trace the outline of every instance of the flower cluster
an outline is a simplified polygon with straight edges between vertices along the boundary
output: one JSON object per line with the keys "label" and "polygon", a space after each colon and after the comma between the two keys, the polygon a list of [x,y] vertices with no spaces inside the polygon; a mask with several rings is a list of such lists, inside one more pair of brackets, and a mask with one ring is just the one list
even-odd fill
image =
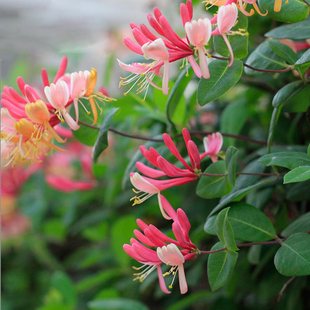
{"label": "flower cluster", "polygon": [[[162,205],[160,192],[170,187],[185,184],[196,180],[201,175],[200,165],[201,161],[204,157],[209,156],[213,162],[217,161],[216,155],[221,149],[223,141],[221,133],[216,133],[204,138],[203,141],[205,152],[200,154],[197,146],[191,139],[189,132],[185,127],[182,132],[184,140],[188,153],[190,163],[189,165],[179,152],[176,146],[168,134],[163,134],[164,143],[172,154],[177,158],[184,167],[183,169],[176,166],[170,163],[165,159],[152,147],[148,150],[143,146],[140,147],[140,151],[147,161],[157,168],[157,169],[147,166],[141,162],[137,162],[136,166],[139,171],[147,177],[142,176],[137,172],[129,174],[132,185],[139,190],[134,192],[138,194],[142,191],[142,195],[133,197],[134,204],[139,204],[155,194],[157,194],[160,208],[164,217],[168,219],[170,218],[164,211]],[[163,180],[158,180],[156,179],[164,176],[170,177],[169,179]]]}
{"label": "flower cluster", "polygon": [[[132,51],[145,57],[153,61],[149,63],[138,63],[126,64],[119,61],[121,68],[132,73],[126,78],[121,78],[120,86],[133,83],[132,87],[124,94],[126,94],[136,85],[138,86],[137,93],[145,92],[145,96],[150,85],[162,90],[164,94],[168,94],[169,70],[169,63],[173,62],[180,59],[184,59],[186,64],[190,63],[196,75],[200,78],[208,79],[210,75],[208,67],[206,46],[210,40],[212,36],[221,35],[224,39],[230,53],[230,60],[229,67],[233,62],[233,52],[227,36],[235,34],[246,35],[244,31],[233,32],[231,29],[236,23],[238,16],[238,10],[235,3],[228,3],[220,7],[216,16],[210,20],[208,18],[193,20],[193,8],[191,0],[188,0],[186,4],[182,3],[180,7],[180,13],[185,33],[184,39],[177,35],[170,25],[167,19],[162,14],[158,8],[154,8],[154,17],[150,14],[147,16],[149,24],[158,35],[153,34],[149,28],[144,24],[138,25],[131,23],[132,33],[137,43],[133,42],[129,37],[124,38],[125,45]],[[156,75],[162,78],[162,87],[158,87],[152,81]],[[198,54],[199,62],[199,66],[196,62],[194,58]],[[217,28],[212,31],[212,24],[214,27],[217,22]]]}
{"label": "flower cluster", "polygon": [[[29,85],[20,77],[17,78],[17,82],[21,95],[12,87],[4,86],[1,103],[1,153],[6,162],[6,166],[13,165],[26,159],[32,162],[40,162],[43,156],[51,149],[63,151],[61,148],[53,144],[53,139],[60,143],[64,143],[66,141],[60,137],[55,126],[62,122],[66,122],[72,130],[78,130],[79,108],[80,103],[86,109],[80,99],[83,98],[89,100],[94,118],[94,123],[96,123],[98,115],[97,109],[98,101],[111,101],[112,99],[94,90],[96,84],[97,76],[96,70],[75,72],[70,74],[65,74],[68,58],[64,57],[52,84],[49,79],[46,69],[42,69],[42,78],[44,89],[37,90]],[[76,118],[74,119],[69,113],[69,108],[72,103],[74,104]]]}
{"label": "flower cluster", "polygon": [[[131,245],[125,244],[123,247],[126,253],[139,262],[143,264],[140,268],[133,268],[138,270],[143,269],[142,272],[135,273],[135,280],[139,279],[142,282],[153,270],[157,269],[160,286],[163,292],[170,293],[165,284],[164,277],[171,274],[173,275],[173,280],[169,288],[171,288],[177,273],[179,273],[179,282],[181,294],[186,293],[188,289],[184,269],[184,263],[188,260],[194,259],[199,252],[197,248],[191,241],[189,237],[189,231],[191,226],[185,212],[180,208],[175,211],[168,201],[160,192],[164,189],[194,181],[201,175],[200,163],[203,158],[209,155],[213,162],[217,161],[217,154],[221,149],[223,141],[222,137],[220,133],[215,133],[204,138],[203,141],[205,152],[200,154],[197,146],[192,140],[188,130],[185,127],[182,132],[184,141],[187,149],[190,165],[181,155],[171,138],[167,133],[163,134],[163,139],[165,144],[169,150],[182,164],[185,168],[180,168],[170,163],[166,160],[152,147],[148,150],[143,146],[140,147],[140,151],[147,161],[158,169],[147,166],[141,162],[136,163],[137,169],[147,177],[142,176],[138,173],[130,173],[131,184],[140,191],[133,191],[138,194],[143,191],[142,195],[133,197],[134,204],[140,204],[152,195],[157,194],[160,209],[162,214],[165,219],[173,221],[172,230],[177,240],[175,240],[165,235],[154,226],[145,224],[142,220],[138,219],[137,223],[143,233],[137,230],[133,231],[138,240],[131,238]],[[162,263],[171,266],[170,271],[163,274],[161,267]],[[171,178],[164,180],[155,180],[164,176]],[[150,247],[156,247],[156,251],[149,248]]]}
{"label": "flower cluster", "polygon": [[[130,241],[131,245],[127,244],[123,246],[125,252],[134,259],[143,264],[140,268],[133,268],[137,270],[143,269],[142,271],[134,274],[137,277],[133,280],[139,279],[141,283],[153,271],[157,269],[160,287],[164,293],[170,294],[164,280],[164,276],[173,275],[173,279],[169,287],[171,289],[177,273],[179,274],[179,284],[181,294],[185,294],[188,290],[184,268],[184,263],[195,258],[199,251],[195,245],[191,241],[189,237],[189,231],[191,226],[185,212],[179,208],[176,212],[164,196],[161,199],[164,210],[169,215],[173,222],[172,226],[172,230],[175,236],[176,240],[169,237],[164,234],[153,225],[148,225],[139,218],[136,223],[143,232],[136,230],[133,232],[138,240],[132,238]],[[161,267],[163,263],[171,267],[169,271],[163,274]],[[156,251],[150,248],[150,247],[156,248]]]}

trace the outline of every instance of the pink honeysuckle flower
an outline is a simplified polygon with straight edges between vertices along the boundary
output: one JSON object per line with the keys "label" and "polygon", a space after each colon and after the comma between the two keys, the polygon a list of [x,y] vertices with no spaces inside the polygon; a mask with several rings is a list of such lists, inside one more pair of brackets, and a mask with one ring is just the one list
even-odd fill
{"label": "pink honeysuckle flower", "polygon": [[150,58],[158,62],[163,61],[164,62],[163,67],[163,73],[162,90],[165,95],[169,94],[168,93],[169,71],[169,53],[164,43],[163,39],[159,38],[152,42],[148,42],[144,44],[141,48],[142,52],[143,52],[145,57]]}
{"label": "pink honeysuckle flower", "polygon": [[139,190],[137,191],[133,189],[134,193],[138,194],[143,193],[137,197],[137,195],[130,199],[134,201],[133,205],[140,204],[152,196],[156,194],[158,198],[159,206],[162,214],[165,219],[170,219],[169,215],[166,214],[162,205],[162,195],[160,195],[160,192],[166,189],[171,187],[180,185],[185,184],[192,181],[192,178],[182,177],[184,178],[176,178],[168,180],[154,180],[154,179],[142,176],[136,172],[130,174],[130,180],[133,186]]}
{"label": "pink honeysuckle flower", "polygon": [[[141,176],[138,172],[129,174],[132,185],[139,190],[139,192],[135,191],[136,195],[142,191],[142,195],[133,197],[134,205],[139,204],[157,193],[158,199],[161,191],[171,187],[185,184],[196,180],[201,175],[200,164],[202,159],[206,156],[210,156],[213,162],[217,160],[216,155],[221,148],[223,141],[220,133],[210,135],[204,140],[205,152],[200,154],[197,146],[191,139],[190,133],[185,127],[182,132],[189,156],[190,164],[188,164],[179,152],[176,146],[169,135],[165,133],[163,136],[164,142],[172,154],[183,164],[184,168],[182,169],[170,163],[166,160],[152,147],[148,150],[143,146],[139,147],[143,156],[154,166],[159,169],[157,169],[147,166],[141,162],[137,162],[136,165],[137,169],[148,177]],[[163,180],[154,180],[167,175],[171,179]],[[165,216],[159,199],[160,208],[164,216]]]}
{"label": "pink honeysuckle flower", "polygon": [[129,84],[133,83],[133,85],[124,93],[125,97],[131,90],[135,85],[138,85],[137,94],[145,92],[144,99],[145,100],[149,86],[150,84],[156,88],[161,89],[156,85],[152,81],[155,76],[161,76],[163,75],[159,72],[164,62],[160,61],[159,62],[155,61],[151,63],[133,63],[129,65],[122,62],[119,59],[118,62],[121,68],[132,73],[125,78],[121,78],[119,85],[119,87]]}
{"label": "pink honeysuckle flower", "polygon": [[[45,94],[50,104],[56,109],[56,113],[62,123],[65,120],[69,126],[72,130],[76,130],[80,127],[77,123],[77,120],[74,120],[70,115],[66,107],[69,100],[69,89],[67,83],[64,81],[59,81],[55,84],[50,84],[50,86],[46,86],[44,89]],[[76,107],[76,110],[78,110],[78,107]]]}
{"label": "pink honeysuckle flower", "polygon": [[[4,86],[3,91],[1,95],[1,105],[9,110],[10,115],[15,119],[18,120],[22,118],[27,118],[25,111],[25,105],[28,103],[34,102],[40,99],[45,102],[44,98],[37,93],[32,87],[26,84],[24,80],[20,77],[17,77],[17,83],[22,96],[12,87]],[[67,65],[67,57],[63,57],[58,71],[55,77],[54,82],[55,83],[64,75]],[[41,72],[42,76],[42,81],[44,86],[48,86],[50,85],[47,71],[43,68]],[[52,113],[53,108],[50,104],[46,103],[48,110]]]}
{"label": "pink honeysuckle flower", "polygon": [[79,98],[84,96],[87,90],[90,80],[90,72],[86,70],[85,71],[81,71],[72,73],[71,76],[70,86],[71,88],[71,97],[73,100],[76,116],[76,123],[78,122],[79,116],[79,111],[78,106]]}
{"label": "pink honeysuckle flower", "polygon": [[[174,276],[171,285],[168,287],[171,289],[177,272],[179,271],[179,276],[180,290],[182,294],[187,293],[187,285],[183,265],[186,261],[194,259],[199,252],[196,246],[191,241],[189,237],[190,223],[184,211],[179,208],[176,212],[166,199],[162,195],[163,208],[173,221],[172,230],[176,238],[176,240],[165,235],[153,225],[148,225],[138,218],[137,223],[142,232],[138,230],[133,231],[137,240],[133,238],[130,241],[131,245],[127,244],[123,246],[125,252],[133,258],[143,264],[140,268],[133,267],[137,270],[144,268],[143,272],[135,273],[136,278],[134,280],[139,279],[141,283],[153,270],[157,269],[160,286],[163,292],[169,294],[170,292],[167,288],[163,277],[173,274]],[[170,271],[162,275],[161,264],[163,263],[171,266]],[[149,248],[150,247],[157,248],[156,251]]]}
{"label": "pink honeysuckle flower", "polygon": [[163,246],[162,248],[158,247],[157,250],[157,254],[161,261],[167,265],[172,266],[172,267],[169,272],[173,274],[174,275],[173,280],[169,288],[172,288],[172,285],[174,281],[176,275],[179,271],[179,282],[180,290],[181,294],[185,294],[188,290],[188,288],[185,275],[184,266],[185,260],[183,255],[175,244],[168,244],[167,246]]}
{"label": "pink honeysuckle flower", "polygon": [[217,157],[216,154],[221,150],[223,142],[223,138],[221,134],[217,132],[218,133],[214,133],[211,135],[206,136],[208,137],[204,137],[203,142],[205,150],[205,154],[204,152],[200,157],[202,159],[206,156],[210,156],[210,157],[213,163],[217,161]]}
{"label": "pink honeysuckle flower", "polygon": [[[153,34],[146,25],[142,24],[139,26],[133,23],[131,25],[133,35],[137,43],[135,43],[129,38],[125,36],[124,41],[125,45],[133,52],[155,60],[152,64],[139,64],[139,66],[144,71],[138,71],[133,68],[137,64],[125,65],[119,61],[121,68],[137,75],[143,74],[143,80],[139,83],[136,81],[140,79],[136,76],[132,77],[132,75],[126,79],[122,79],[119,86],[133,82],[138,83],[139,87],[137,92],[147,91],[149,84],[157,88],[159,88],[150,80],[149,74],[145,75],[147,72],[151,72],[163,77],[163,82],[161,90],[166,94],[168,93],[168,64],[177,60],[189,57],[191,62],[194,62],[192,56],[194,52],[186,40],[182,39],[174,32],[167,19],[162,14],[158,8],[154,8],[154,17],[150,14],[147,16],[150,26],[156,31],[158,35]],[[181,4],[180,10],[183,23],[188,22],[192,18],[193,12],[192,4],[190,0],[188,0],[186,4]],[[163,72],[159,73],[162,66],[164,65]]]}
{"label": "pink honeysuckle flower", "polygon": [[207,80],[210,76],[208,65],[205,53],[206,53],[205,45],[208,44],[211,37],[211,30],[212,26],[210,20],[207,18],[203,19],[200,19],[197,21],[194,20],[190,22],[186,22],[185,27],[186,34],[189,41],[195,48],[198,52],[199,60],[199,64],[201,69],[202,75]]}
{"label": "pink honeysuckle flower", "polygon": [[[45,166],[45,180],[49,185],[59,191],[69,193],[78,190],[85,191],[94,188],[96,184],[92,171],[91,148],[83,145],[76,141],[70,142],[66,145],[66,152],[62,153],[58,152],[49,157]],[[76,164],[81,165],[79,170]]]}
{"label": "pink honeysuckle flower", "polygon": [[[233,34],[229,31],[235,24],[238,17],[238,11],[237,7],[233,2],[232,4],[221,6],[218,11],[217,18],[217,28],[210,34],[213,35],[222,35],[223,38],[226,44],[229,51],[231,60],[228,66],[232,66],[234,59],[232,48],[229,41],[227,37],[228,34]],[[241,34],[241,31],[240,33],[237,34]]]}
{"label": "pink honeysuckle flower", "polygon": [[[25,159],[35,162],[40,162],[42,157],[51,149],[63,150],[50,142],[53,137],[60,142],[64,142],[54,130],[53,127],[60,122],[54,112],[54,107],[50,104],[46,102],[46,100],[41,92],[26,84],[22,78],[18,76],[17,82],[21,95],[14,89],[10,87],[4,86],[1,101],[4,113],[1,112],[1,117],[4,121],[5,125],[1,127],[1,143],[5,150],[6,156],[5,161],[7,166],[11,164],[13,166]],[[67,65],[67,58],[64,57],[54,80],[54,84],[63,76]],[[49,86],[49,79],[46,70],[42,68],[42,81],[44,86]],[[58,122],[54,121],[54,114]]]}

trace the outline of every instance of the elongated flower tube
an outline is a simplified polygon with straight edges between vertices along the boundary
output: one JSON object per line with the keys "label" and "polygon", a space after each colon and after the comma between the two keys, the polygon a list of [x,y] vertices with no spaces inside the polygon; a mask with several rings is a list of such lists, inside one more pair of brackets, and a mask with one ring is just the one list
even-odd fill
{"label": "elongated flower tube", "polygon": [[[188,288],[185,275],[184,266],[185,260],[183,255],[175,244],[169,244],[169,245],[157,248],[157,254],[161,261],[165,263],[165,264],[173,267],[170,270],[167,274],[173,273],[172,274],[174,275],[173,279],[173,281],[178,271],[179,273],[179,282],[180,290],[181,294],[185,294],[188,290]],[[172,289],[172,284],[168,287]]]}
{"label": "elongated flower tube", "polygon": [[205,18],[206,19],[200,19],[197,21],[194,20],[185,24],[185,28],[186,34],[190,43],[195,46],[195,47],[198,52],[199,60],[199,64],[202,72],[202,76],[207,80],[210,76],[208,65],[205,53],[206,51],[205,46],[209,41],[211,37],[211,27],[212,29],[211,23],[209,19]]}
{"label": "elongated flower tube", "polygon": [[[170,151],[181,163],[185,167],[182,169],[172,164],[165,159],[152,147],[148,150],[143,146],[139,147],[142,154],[155,168],[147,166],[141,162],[137,162],[136,166],[139,171],[147,177],[142,176],[138,173],[131,173],[130,178],[132,185],[140,191],[134,191],[134,192],[141,195],[131,198],[134,200],[134,205],[142,203],[147,199],[156,194],[159,198],[161,191],[173,186],[182,185],[194,181],[199,178],[201,173],[200,166],[201,161],[205,156],[210,156],[212,161],[217,161],[216,155],[221,148],[223,141],[220,133],[210,135],[204,140],[205,152],[200,154],[197,146],[191,139],[190,133],[185,127],[182,132],[187,151],[189,156],[190,164],[183,158],[171,138],[167,133],[163,134],[164,143]],[[162,180],[157,180],[157,179],[165,176],[170,177],[170,179]],[[162,210],[160,199],[159,200],[159,205],[164,217],[167,218],[164,214]]]}
{"label": "elongated flower tube", "polygon": [[[129,38],[125,36],[124,41],[125,45],[133,52],[155,60],[153,63],[143,63],[127,65],[119,61],[120,66],[124,69],[132,73],[128,78],[121,78],[120,86],[134,83],[130,90],[136,85],[138,85],[137,93],[145,92],[145,97],[150,84],[151,86],[161,89],[166,95],[168,92],[168,63],[189,57],[190,63],[194,63],[193,57],[194,51],[189,45],[186,39],[180,38],[173,30],[168,21],[162,14],[158,8],[154,8],[154,17],[149,13],[147,17],[150,25],[156,32],[156,36],[145,24],[138,25],[131,23],[132,32],[137,44]],[[180,9],[183,24],[192,19],[193,11],[192,2],[188,0],[186,4],[181,4]],[[155,75],[163,76],[162,88],[160,88],[151,81]],[[194,66],[195,70],[199,74],[199,70]],[[164,67],[161,73],[160,72],[162,65]]]}
{"label": "elongated flower tube", "polygon": [[146,58],[150,58],[156,61],[162,61],[164,62],[163,69],[163,73],[162,90],[165,95],[169,94],[168,93],[169,71],[169,54],[167,49],[164,43],[163,39],[159,38],[160,39],[157,39],[152,42],[145,43],[141,48],[143,53]]}
{"label": "elongated flower tube", "polygon": [[217,28],[210,34],[213,35],[222,35],[223,38],[226,44],[229,51],[231,60],[228,66],[232,66],[234,59],[232,48],[228,39],[226,35],[230,33],[230,29],[234,26],[238,17],[238,11],[237,6],[233,3],[229,5],[227,5],[221,6],[218,11],[217,18]]}
{"label": "elongated flower tube", "polygon": [[50,104],[56,109],[56,113],[61,121],[62,122],[65,120],[69,126],[72,130],[76,130],[80,127],[77,123],[70,115],[66,107],[69,99],[69,89],[67,83],[64,81],[59,81],[55,84],[51,84],[50,86],[46,86],[44,89],[45,94]]}
{"label": "elongated flower tube", "polygon": [[[163,292],[169,294],[170,292],[165,284],[164,277],[172,274],[173,278],[169,287],[170,289],[178,272],[181,294],[187,293],[187,286],[184,269],[184,264],[186,261],[194,259],[199,252],[196,246],[190,241],[189,236],[190,224],[184,211],[179,208],[176,212],[166,199],[162,195],[163,207],[166,213],[170,216],[173,221],[172,227],[176,240],[165,235],[153,225],[148,225],[140,219],[137,219],[137,223],[142,232],[138,230],[134,230],[134,234],[137,239],[131,238],[130,243],[123,246],[125,252],[134,259],[143,264],[140,268],[132,267],[136,270],[142,269],[142,271],[134,274],[137,277],[133,280],[140,280],[141,283],[153,270],[157,269],[160,286]],[[171,266],[170,270],[163,274],[161,268],[162,263]],[[156,247],[156,251],[152,249]]]}

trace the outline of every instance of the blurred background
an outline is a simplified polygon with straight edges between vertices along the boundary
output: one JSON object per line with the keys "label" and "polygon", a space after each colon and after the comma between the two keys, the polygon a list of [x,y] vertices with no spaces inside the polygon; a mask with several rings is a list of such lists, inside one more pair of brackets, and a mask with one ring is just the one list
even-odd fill
{"label": "blurred background", "polygon": [[[153,147],[168,160],[174,162],[174,158],[161,143],[140,141],[109,134],[109,147],[94,166],[91,161],[91,143],[87,142],[91,135],[86,135],[85,146],[76,140],[78,135],[67,134],[67,153],[55,152],[41,164],[3,169],[1,174],[2,310],[97,310],[101,309],[146,310],[210,309],[215,310],[302,309],[300,292],[308,284],[304,276],[287,289],[288,294],[278,304],[277,295],[288,279],[276,271],[273,264],[274,247],[240,251],[238,263],[232,276],[221,290],[211,293],[207,278],[207,254],[185,264],[190,291],[182,296],[176,282],[171,295],[166,295],[160,290],[156,272],[152,273],[143,283],[133,282],[133,267],[141,265],[124,253],[122,245],[130,242],[138,218],[153,224],[172,238],[171,223],[163,219],[159,211],[157,197],[152,197],[141,205],[131,206],[130,198],[134,196],[128,177],[140,155],[139,146]],[[96,69],[98,73],[97,89],[104,87],[110,96],[119,100],[104,106],[101,122],[109,107],[122,107],[113,120],[112,127],[125,132],[159,138],[167,130],[165,113],[167,97],[156,89],[151,89],[146,103],[133,93],[128,97],[121,96],[125,89],[118,90],[119,77],[128,75],[118,67],[117,58],[127,63],[140,60],[123,43],[123,36],[131,36],[130,22],[147,24],[147,14],[156,6],[163,12],[176,31],[183,31],[179,11],[180,0],[12,0],[6,1],[0,0],[0,51],[2,84],[17,88],[16,78],[21,75],[29,85],[42,89],[41,68],[46,68],[50,77],[54,77],[63,56],[68,56],[68,72]],[[266,92],[243,85],[234,88],[217,102],[202,108],[197,107],[195,94],[198,79],[192,78],[186,96],[182,96],[173,120],[179,131],[185,126],[198,130],[233,132],[235,127],[239,128],[237,133],[251,136],[261,140],[266,138],[271,111],[270,96]],[[191,222],[190,239],[202,249],[209,250],[218,239],[203,231],[204,221],[219,199],[204,200],[195,195],[195,183],[184,186],[172,188],[165,192],[166,197],[174,208],[183,207]],[[263,35],[271,26],[271,20],[255,15],[251,21],[250,50],[264,40]],[[240,148],[240,153],[246,156],[247,148],[259,152],[265,151],[259,146],[230,138],[227,142]],[[201,1],[196,0],[195,18],[208,16]],[[288,127],[286,121],[277,139],[281,142]],[[177,144],[183,155],[188,156],[181,138]],[[248,110],[246,117],[236,118],[241,107]],[[269,201],[256,201],[252,203],[265,207]],[[201,137],[194,137],[195,142],[202,148]],[[225,111],[225,122],[219,123],[219,117]],[[276,83],[276,79],[263,77],[269,83]],[[229,101],[233,110],[226,110]],[[246,165],[254,159],[248,157]],[[176,63],[175,69],[182,64]]]}

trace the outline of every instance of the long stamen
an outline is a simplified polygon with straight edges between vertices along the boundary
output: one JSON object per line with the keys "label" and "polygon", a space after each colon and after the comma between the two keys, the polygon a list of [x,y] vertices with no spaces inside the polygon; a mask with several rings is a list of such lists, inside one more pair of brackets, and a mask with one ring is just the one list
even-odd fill
{"label": "long stamen", "polygon": [[147,266],[142,272],[138,273],[135,273],[132,275],[137,276],[132,280],[134,281],[138,280],[142,283],[145,279],[152,271],[156,269],[156,266],[154,265],[147,265],[145,264],[138,268],[137,267],[133,267],[133,269],[138,270],[139,270]]}

